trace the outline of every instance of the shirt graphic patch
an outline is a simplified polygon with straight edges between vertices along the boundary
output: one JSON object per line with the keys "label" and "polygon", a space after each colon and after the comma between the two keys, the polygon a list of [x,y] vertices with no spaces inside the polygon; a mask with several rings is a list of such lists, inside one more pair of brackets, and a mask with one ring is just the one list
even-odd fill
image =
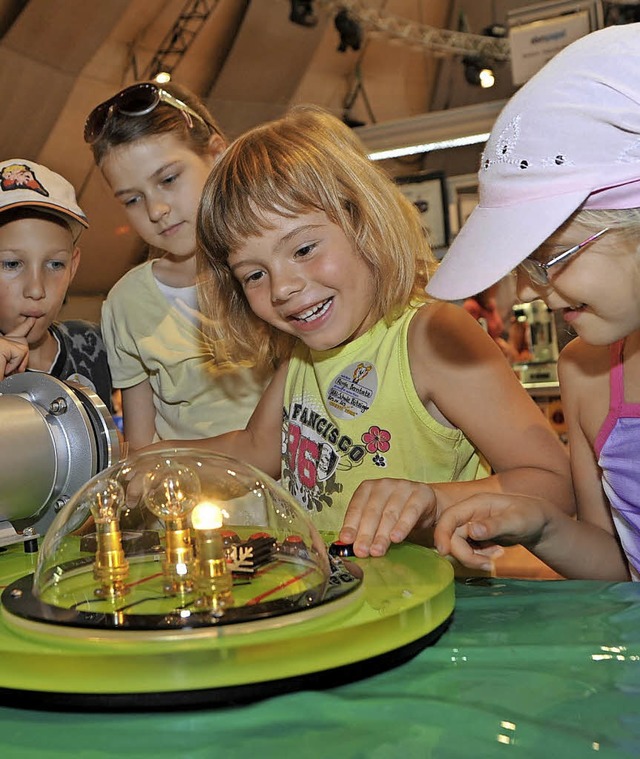
{"label": "shirt graphic patch", "polygon": [[327,417],[322,407],[317,410],[307,403],[293,402],[289,409],[283,408],[282,449],[282,483],[303,507],[310,512],[320,512],[334,506],[334,495],[342,493],[343,487],[339,474],[369,461],[378,467],[387,467],[386,455],[391,449],[391,432],[376,425],[365,426],[359,439],[352,439]]}
{"label": "shirt graphic patch", "polygon": [[343,419],[352,419],[368,411],[377,393],[378,387],[377,371],[374,365],[368,362],[359,362],[350,365],[340,372],[332,381],[327,392],[326,402],[334,415]]}

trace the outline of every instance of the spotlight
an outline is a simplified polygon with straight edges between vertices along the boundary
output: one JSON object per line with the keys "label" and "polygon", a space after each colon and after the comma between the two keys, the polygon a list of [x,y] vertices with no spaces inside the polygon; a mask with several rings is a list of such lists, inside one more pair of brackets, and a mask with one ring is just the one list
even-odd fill
{"label": "spotlight", "polygon": [[366,126],[366,123],[360,120],[352,118],[348,112],[344,112],[342,118],[344,124],[351,128],[356,128]]}
{"label": "spotlight", "polygon": [[362,31],[357,21],[351,17],[346,9],[342,9],[335,17],[334,24],[340,36],[340,43],[337,49],[341,52],[345,52],[349,47],[356,51],[360,49],[362,41]]}
{"label": "spotlight", "polygon": [[482,56],[466,56],[463,60],[465,78],[468,83],[485,88],[491,88],[495,83],[495,75],[492,67],[488,60]]}
{"label": "spotlight", "polygon": [[508,33],[507,27],[505,25],[498,23],[494,23],[486,27],[482,31],[482,35],[489,36],[495,38],[505,38]]}
{"label": "spotlight", "polygon": [[291,6],[289,18],[290,21],[296,24],[308,27],[312,27],[318,24],[318,18],[315,16],[313,8],[313,0],[291,0]]}

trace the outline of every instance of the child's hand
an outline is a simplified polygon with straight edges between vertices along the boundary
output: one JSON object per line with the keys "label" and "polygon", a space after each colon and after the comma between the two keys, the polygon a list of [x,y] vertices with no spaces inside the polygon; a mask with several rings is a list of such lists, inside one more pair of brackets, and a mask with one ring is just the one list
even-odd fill
{"label": "child's hand", "polygon": [[391,543],[401,543],[415,527],[427,527],[435,521],[437,500],[435,492],[429,484],[398,479],[385,478],[364,481],[357,488],[349,504],[339,536],[339,540],[345,543],[353,543],[355,555],[359,557],[376,556],[383,556]]}
{"label": "child's hand", "polygon": [[29,317],[12,331],[0,337],[0,379],[16,373],[23,372],[27,367],[29,352],[27,337],[36,320],[34,317]]}
{"label": "child's hand", "polygon": [[529,548],[541,541],[543,531],[548,522],[547,511],[549,504],[541,499],[522,495],[486,493],[480,493],[472,496],[444,510],[437,523],[434,534],[436,548],[440,554],[453,556],[468,567],[485,570],[491,570],[490,558],[495,558],[503,552],[500,546],[521,544]]}

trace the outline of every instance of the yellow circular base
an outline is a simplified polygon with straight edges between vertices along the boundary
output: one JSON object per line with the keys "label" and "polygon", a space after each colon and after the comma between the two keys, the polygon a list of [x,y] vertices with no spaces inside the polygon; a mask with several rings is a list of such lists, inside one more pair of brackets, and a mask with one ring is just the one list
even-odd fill
{"label": "yellow circular base", "polygon": [[[407,544],[392,547],[385,558],[353,560],[365,572],[361,589],[332,603],[267,621],[243,622],[235,625],[166,632],[119,630],[100,631],[29,621],[8,612],[4,602],[0,622],[0,699],[7,703],[40,708],[92,709],[173,707],[191,705],[235,703],[302,688],[325,687],[365,676],[402,663],[438,638],[446,628],[454,608],[453,571],[449,563],[429,549]],[[33,559],[17,546],[0,557],[0,583],[5,586],[32,571]]]}

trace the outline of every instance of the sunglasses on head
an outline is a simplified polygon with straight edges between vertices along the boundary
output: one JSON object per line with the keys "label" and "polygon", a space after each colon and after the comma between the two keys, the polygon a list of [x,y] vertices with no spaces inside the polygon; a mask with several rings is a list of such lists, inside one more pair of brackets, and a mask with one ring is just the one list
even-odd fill
{"label": "sunglasses on head", "polygon": [[84,140],[91,145],[100,138],[110,117],[116,112],[125,116],[132,117],[142,116],[151,113],[160,103],[164,103],[182,112],[187,120],[189,127],[193,127],[192,116],[216,132],[215,127],[185,103],[157,85],[148,82],[135,84],[124,89],[111,98],[96,106],[87,118],[84,129]]}

